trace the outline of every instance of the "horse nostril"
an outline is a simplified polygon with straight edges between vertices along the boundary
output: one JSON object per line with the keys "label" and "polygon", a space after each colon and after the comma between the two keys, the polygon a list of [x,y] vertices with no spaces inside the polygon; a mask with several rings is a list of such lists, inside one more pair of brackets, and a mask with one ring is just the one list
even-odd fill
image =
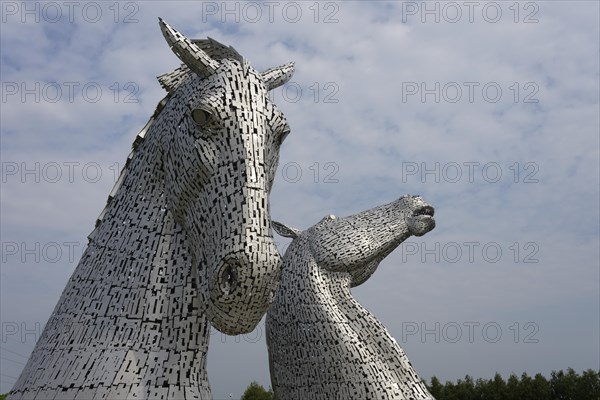
{"label": "horse nostril", "polygon": [[238,284],[238,274],[237,270],[238,266],[235,262],[230,261],[225,264],[221,270],[219,277],[219,287],[222,292],[226,295],[230,294],[237,288]]}

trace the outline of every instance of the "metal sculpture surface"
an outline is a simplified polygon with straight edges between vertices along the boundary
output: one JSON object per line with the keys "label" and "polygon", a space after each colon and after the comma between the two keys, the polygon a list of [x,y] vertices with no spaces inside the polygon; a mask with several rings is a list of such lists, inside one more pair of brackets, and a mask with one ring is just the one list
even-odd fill
{"label": "metal sculpture surface", "polygon": [[301,232],[273,221],[274,229],[283,236],[294,238],[284,255],[281,282],[273,304],[267,314],[266,327],[272,385],[276,398],[289,400],[376,399],[433,399],[416,373],[402,349],[381,323],[352,297],[349,288],[362,284],[372,275],[382,260],[411,235],[420,236],[434,229],[433,208],[417,196],[404,196],[396,201],[346,218],[326,217],[311,228]]}
{"label": "metal sculpture surface", "polygon": [[285,117],[268,99],[268,91],[285,83],[293,74],[293,63],[258,73],[236,51],[213,40],[189,40],[160,19],[161,29],[170,47],[184,63],[179,69],[158,78],[168,93],[135,141],[126,165],[89,239],[88,244],[9,399],[118,399],[125,398],[211,399],[206,367],[210,323],[228,335],[252,331],[266,311],[279,281],[281,259],[272,238],[268,198],[278,161],[280,144],[289,131]]}

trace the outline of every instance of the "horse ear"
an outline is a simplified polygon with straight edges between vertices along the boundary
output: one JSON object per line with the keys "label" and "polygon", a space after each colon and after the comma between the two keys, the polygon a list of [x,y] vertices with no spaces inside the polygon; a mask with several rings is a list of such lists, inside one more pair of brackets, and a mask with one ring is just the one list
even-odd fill
{"label": "horse ear", "polygon": [[292,228],[284,224],[280,223],[276,221],[272,221],[271,220],[273,229],[280,235],[284,237],[294,238],[294,239],[298,237],[302,232],[303,231],[293,228]]}
{"label": "horse ear", "polygon": [[189,68],[183,63],[180,67],[171,72],[163,74],[157,77],[162,87],[170,94],[174,93],[179,86],[190,72]]}
{"label": "horse ear", "polygon": [[295,70],[294,61],[287,64],[277,67],[272,68],[265,71],[261,73],[262,78],[266,86],[269,91],[274,89],[284,84],[289,81],[293,74]]}
{"label": "horse ear", "polygon": [[169,25],[159,17],[159,24],[164,37],[174,53],[177,55],[179,59],[189,67],[192,71],[201,76],[205,77],[214,73],[219,66],[218,62],[214,60],[194,43],[188,39]]}

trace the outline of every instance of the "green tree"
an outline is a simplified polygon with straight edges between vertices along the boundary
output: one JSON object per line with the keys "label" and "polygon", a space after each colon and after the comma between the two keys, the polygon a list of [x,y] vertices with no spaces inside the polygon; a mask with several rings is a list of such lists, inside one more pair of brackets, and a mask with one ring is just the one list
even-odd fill
{"label": "green tree", "polygon": [[533,382],[532,378],[525,372],[523,372],[520,379],[518,386],[517,393],[519,398],[523,400],[534,400],[538,399],[534,396]]}
{"label": "green tree", "polygon": [[536,400],[553,400],[550,383],[541,373],[537,373],[532,381],[530,377],[531,391],[531,399]]}
{"label": "green tree", "polygon": [[490,399],[501,400],[505,400],[507,397],[507,387],[505,382],[500,374],[496,373],[493,380],[494,381],[490,381],[493,395]]}
{"label": "green tree", "polygon": [[455,385],[454,383],[450,381],[446,381],[443,388],[444,397],[442,398],[445,400],[461,400],[458,396],[457,390]]}
{"label": "green tree", "polygon": [[429,387],[428,388],[430,392],[436,399],[441,398],[439,399],[443,398],[444,394],[444,387],[436,376],[431,377],[431,383]]}
{"label": "green tree", "polygon": [[578,379],[576,388],[575,393],[575,398],[585,400],[589,399],[594,400],[600,399],[600,371],[597,372],[590,369],[583,372]]}
{"label": "green tree", "polygon": [[241,398],[241,400],[273,400],[273,393],[271,389],[267,390],[261,385],[254,381],[246,388],[246,389]]}
{"label": "green tree", "polygon": [[507,400],[523,400],[519,392],[519,378],[513,373],[512,372],[506,383],[507,393]]}
{"label": "green tree", "polygon": [[551,386],[552,398],[556,400],[579,400],[575,396],[578,380],[577,374],[575,372],[572,368],[568,368],[566,374],[561,370],[557,372],[552,370],[551,374],[550,385]]}
{"label": "green tree", "polygon": [[503,400],[507,399],[507,389],[506,384],[502,377],[499,373],[496,373],[493,380],[488,380],[478,379],[476,383],[476,388],[477,398],[480,398],[488,400]]}
{"label": "green tree", "polygon": [[456,389],[456,395],[458,399],[465,400],[475,400],[475,385],[471,376],[466,375],[464,380],[457,380]]}
{"label": "green tree", "polygon": [[476,392],[479,399],[485,399],[492,398],[488,396],[489,389],[489,380],[485,380],[481,378],[478,378],[475,383],[475,392]]}

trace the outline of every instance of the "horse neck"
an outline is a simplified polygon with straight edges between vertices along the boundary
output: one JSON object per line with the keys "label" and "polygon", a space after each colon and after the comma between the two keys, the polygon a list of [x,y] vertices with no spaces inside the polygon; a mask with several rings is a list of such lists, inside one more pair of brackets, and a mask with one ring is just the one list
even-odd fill
{"label": "horse neck", "polygon": [[[105,208],[96,222],[96,228],[88,237],[90,245],[117,251],[123,256],[129,256],[133,258],[149,260],[155,256],[158,249],[157,245],[160,240],[175,235],[181,234],[167,209],[164,187],[164,175],[159,164],[155,159],[157,150],[152,142],[143,142],[136,150],[131,153]],[[163,247],[160,251],[170,251]]]}
{"label": "horse neck", "polygon": [[[210,396],[206,371],[209,325],[203,311],[203,304],[196,289],[195,273],[185,234],[168,211],[162,187],[163,178],[155,147],[151,141],[144,141],[132,155],[95,229],[89,236],[89,244],[68,283],[28,363],[15,388],[25,390],[47,390],[49,384],[78,388],[91,397],[99,387],[108,385],[112,391],[125,385],[124,393],[138,393],[142,397],[158,397],[161,390],[180,390],[204,398]],[[54,360],[63,360],[67,365],[57,368]],[[110,371],[95,367],[110,364]]]}
{"label": "horse neck", "polygon": [[[140,144],[124,173],[122,182],[98,227],[90,236],[90,246],[105,247],[108,251],[115,252],[118,263],[112,262],[107,256],[102,264],[120,283],[116,285],[127,292],[129,288],[140,294],[137,298],[130,296],[128,307],[123,303],[121,314],[116,309],[114,316],[125,319],[140,318],[158,328],[160,333],[154,341],[147,341],[142,328],[134,346],[146,347],[149,351],[187,353],[186,361],[180,360],[188,369],[199,368],[205,371],[205,362],[209,333],[209,325],[204,314],[204,304],[197,289],[196,272],[186,233],[174,219],[167,206],[162,167],[158,161],[156,145],[148,140]],[[134,313],[128,315],[125,310]]]}
{"label": "horse neck", "polygon": [[[420,380],[402,349],[379,320],[356,300],[350,293],[352,277],[349,272],[330,272],[318,266],[307,244],[295,246],[293,241],[284,257],[281,286],[274,304],[268,312],[267,325],[267,337],[271,374],[276,396],[286,397],[289,382],[293,382],[307,399],[317,394],[334,398],[343,385],[315,385],[314,370],[321,370],[323,382],[330,382],[340,378],[336,373],[343,364],[346,375],[362,380],[354,383],[369,387],[373,393],[385,393],[384,398],[409,398],[402,395],[411,392],[417,399],[428,399],[432,398]],[[307,368],[303,360],[311,357],[318,362]],[[332,349],[331,343],[337,343]]]}
{"label": "horse neck", "polygon": [[[387,350],[399,354],[403,352],[380,321],[353,297],[350,290],[353,276],[348,272],[331,272],[319,266],[312,255],[308,241],[303,242],[298,238],[289,247],[284,256],[281,283],[275,304],[270,313],[277,314],[277,318],[285,319],[293,315],[294,320],[312,325],[315,318],[322,324],[330,327],[322,333],[338,332],[340,322],[352,325],[357,334],[364,329],[363,324],[368,321],[370,335],[367,339],[377,337],[385,343]],[[364,344],[365,338],[355,341],[356,346]],[[343,320],[335,320],[331,318],[332,314],[339,316]],[[307,312],[297,312],[302,308]]]}
{"label": "horse neck", "polygon": [[324,307],[339,307],[338,299],[353,300],[350,291],[351,275],[346,272],[330,272],[319,266],[311,253],[309,239],[300,237],[290,244],[284,256],[281,279],[276,301],[276,307],[282,310],[286,309],[293,313],[295,309],[304,307],[313,308],[317,305]]}

